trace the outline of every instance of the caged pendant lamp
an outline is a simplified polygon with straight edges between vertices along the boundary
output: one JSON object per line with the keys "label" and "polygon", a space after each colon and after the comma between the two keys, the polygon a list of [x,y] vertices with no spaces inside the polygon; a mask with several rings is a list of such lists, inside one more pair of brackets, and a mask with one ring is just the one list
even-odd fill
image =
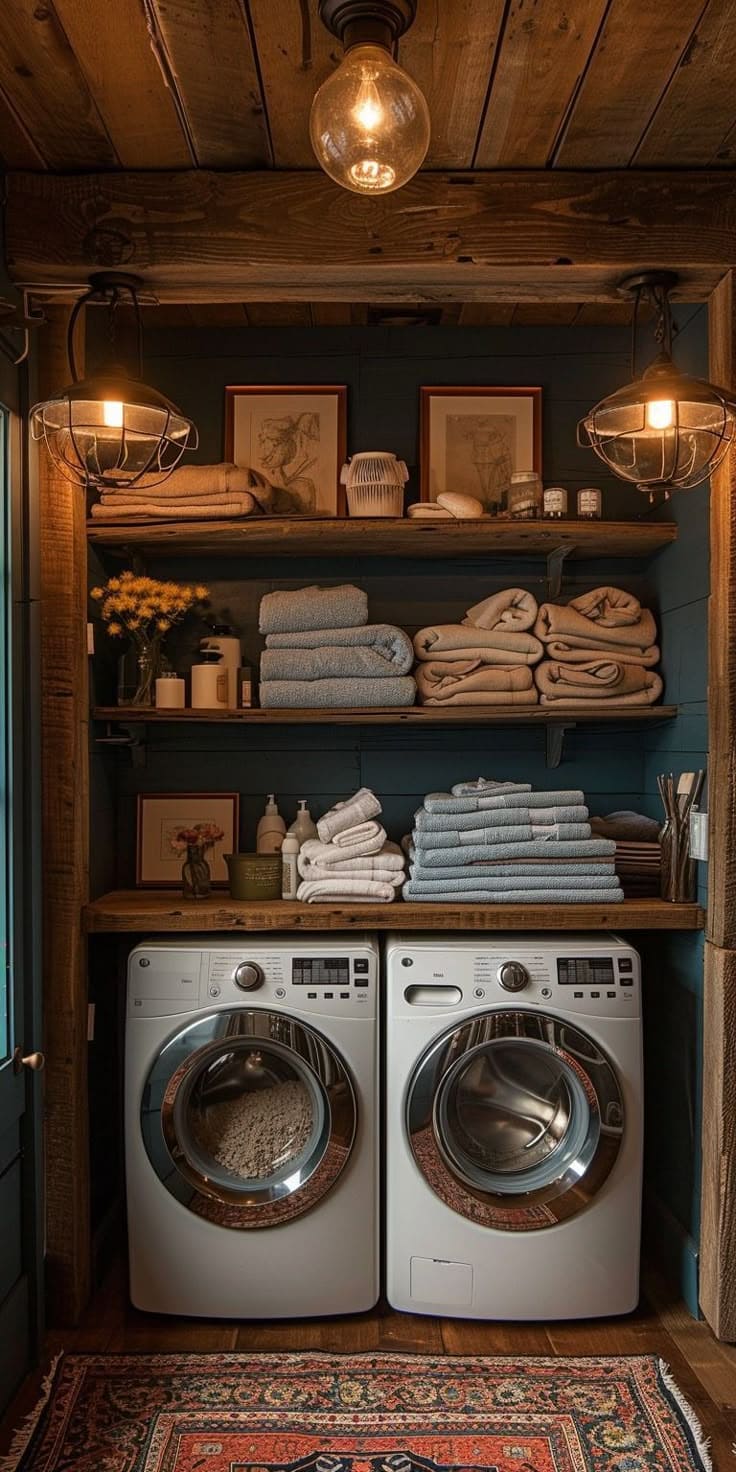
{"label": "caged pendant lamp", "polygon": [[[31,410],[31,430],[34,440],[44,442],[53,461],[64,475],[77,484],[100,490],[158,485],[176,468],[185,450],[196,449],[199,440],[194,425],[164,395],[142,382],[142,322],[138,295],[141,279],[123,273],[101,272],[90,276],[90,288],[75,303],[68,324],[67,348],[72,384]],[[86,304],[102,302],[109,308],[109,360],[99,371],[80,381],[77,375],[74,351],[74,329],[81,310]],[[137,371],[134,376],[116,360],[117,312],[123,303],[132,307],[135,319]]]}
{"label": "caged pendant lamp", "polygon": [[310,138],[317,160],[328,175],[345,189],[358,194],[381,195],[396,191],[417,172],[427,152],[430,136],[429,112],[423,93],[410,76],[393,59],[392,50],[401,35],[412,25],[416,14],[416,0],[319,0],[319,18],[345,48],[345,58],[314,95],[310,117]]}
{"label": "caged pendant lamp", "polygon": [[673,326],[668,295],[679,280],[673,272],[642,272],[623,280],[618,290],[634,299],[632,334],[632,374],[636,374],[637,319],[642,300],[650,302],[657,312],[655,335],[660,353],[640,377],[597,404],[578,425],[578,445],[592,449],[618,478],[633,483],[653,500],[661,492],[666,500],[675,489],[690,489],[702,483],[724,457],[736,434],[736,400],[731,392],[678,371],[672,359]]}

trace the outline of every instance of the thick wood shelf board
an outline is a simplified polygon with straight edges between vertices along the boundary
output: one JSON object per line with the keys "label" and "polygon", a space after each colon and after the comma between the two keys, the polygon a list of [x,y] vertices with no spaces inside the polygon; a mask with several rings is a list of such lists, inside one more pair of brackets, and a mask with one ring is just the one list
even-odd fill
{"label": "thick wood shelf board", "polygon": [[624,557],[648,557],[676,539],[678,526],[673,522],[510,521],[498,520],[433,522],[403,518],[331,519],[253,517],[238,521],[216,521],[200,523],[162,522],[118,526],[88,521],[89,543],[126,556],[132,548],[163,557],[209,556],[403,556],[411,558],[547,556],[563,548],[571,558]]}
{"label": "thick wood shelf board", "polygon": [[241,902],[216,894],[206,901],[189,902],[173,891],[114,891],[87,905],[83,914],[87,933],[190,932],[307,930],[311,931],[380,929],[509,931],[556,930],[698,930],[704,926],[704,911],[696,904],[673,904],[657,899],[631,899],[618,904],[556,905],[552,904],[492,905],[418,903],[399,901],[388,904],[307,904],[290,901]]}
{"label": "thick wood shelf board", "polygon": [[613,706],[593,711],[535,706],[490,707],[486,706],[445,707],[423,706],[406,707],[286,709],[180,709],[176,710],[134,707],[96,707],[93,712],[94,719],[114,722],[155,724],[208,723],[242,724],[260,726],[291,724],[350,725],[408,725],[425,726],[448,725],[533,725],[617,723],[627,722],[648,723],[672,719],[677,715],[677,706],[654,705],[646,707]]}

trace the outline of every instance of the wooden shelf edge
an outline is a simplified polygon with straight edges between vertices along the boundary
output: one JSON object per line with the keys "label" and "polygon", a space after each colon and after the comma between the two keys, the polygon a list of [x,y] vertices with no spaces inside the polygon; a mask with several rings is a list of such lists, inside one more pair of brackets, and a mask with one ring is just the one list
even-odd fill
{"label": "wooden shelf edge", "polygon": [[162,710],[134,707],[95,707],[92,712],[93,719],[114,722],[155,724],[206,723],[268,725],[291,724],[431,725],[478,724],[486,725],[525,724],[545,726],[558,723],[580,724],[665,721],[677,717],[678,707],[668,705],[655,705],[643,707],[614,706],[589,711],[536,705],[529,707],[520,706],[498,707],[481,706],[449,707],[422,706],[357,708],[263,709],[259,708],[228,710]]}
{"label": "wooden shelf edge", "polygon": [[185,933],[354,930],[474,930],[478,931],[659,930],[698,930],[704,927],[705,913],[697,903],[674,905],[660,899],[631,899],[619,904],[572,905],[536,904],[523,905],[423,904],[398,900],[390,904],[306,904],[290,901],[241,902],[216,894],[206,901],[188,902],[173,891],[113,891],[88,904],[82,914],[87,934],[170,932]]}

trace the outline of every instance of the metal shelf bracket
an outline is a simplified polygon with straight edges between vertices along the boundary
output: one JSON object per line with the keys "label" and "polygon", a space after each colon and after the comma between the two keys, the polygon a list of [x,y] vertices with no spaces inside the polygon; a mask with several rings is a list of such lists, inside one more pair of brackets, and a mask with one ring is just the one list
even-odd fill
{"label": "metal shelf bracket", "polygon": [[559,596],[561,589],[563,566],[565,561],[575,549],[573,544],[569,543],[558,547],[548,553],[546,559],[547,599],[553,599]]}
{"label": "metal shelf bracket", "polygon": [[141,723],[132,724],[125,722],[115,722],[108,719],[105,723],[105,736],[95,736],[95,744],[111,747],[129,748],[132,766],[136,768],[143,768],[146,763],[145,725]]}
{"label": "metal shelf bracket", "polygon": [[555,769],[559,767],[563,759],[564,743],[565,735],[576,728],[576,722],[550,722],[546,729],[545,737],[546,741],[546,768]]}

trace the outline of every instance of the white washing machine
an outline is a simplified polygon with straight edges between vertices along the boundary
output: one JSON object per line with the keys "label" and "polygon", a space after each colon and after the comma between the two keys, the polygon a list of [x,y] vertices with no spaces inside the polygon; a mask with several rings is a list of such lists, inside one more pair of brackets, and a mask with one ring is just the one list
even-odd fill
{"label": "white washing machine", "polygon": [[500,1320],[547,1320],[623,1314],[635,1308],[638,1298],[643,1125],[642,1045],[639,956],[614,934],[461,936],[396,934],[388,937],[386,1023],[387,1295],[394,1308],[411,1312]]}
{"label": "white washing machine", "polygon": [[131,953],[128,966],[125,1107],[127,1193],[131,1297],[135,1307],[159,1313],[247,1318],[347,1314],[372,1308],[378,1298],[378,951],[372,937],[340,935],[161,939],[144,942]]}

